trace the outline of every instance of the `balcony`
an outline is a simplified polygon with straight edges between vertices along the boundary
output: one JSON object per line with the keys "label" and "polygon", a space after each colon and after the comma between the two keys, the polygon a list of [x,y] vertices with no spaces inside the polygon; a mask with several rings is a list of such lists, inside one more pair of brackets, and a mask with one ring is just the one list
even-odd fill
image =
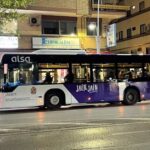
{"label": "balcony", "polygon": [[[100,3],[99,5],[100,13],[100,18],[107,18],[116,19],[121,18],[126,16],[126,12],[130,10],[130,6],[120,5],[118,5],[118,1],[107,0],[107,1],[104,2],[106,3]],[[97,15],[97,11],[98,5],[96,0],[95,1],[93,0],[92,1],[91,9],[92,13],[91,13],[93,18],[95,18]],[[101,2],[101,0],[99,1]]]}
{"label": "balcony", "polygon": [[[101,10],[106,10],[107,11],[111,10],[120,11],[126,11],[130,10],[130,6],[118,5],[116,5],[112,4],[114,5],[110,4],[100,4],[99,7]],[[97,7],[98,4],[92,4],[92,8],[93,10],[97,10],[98,5]]]}

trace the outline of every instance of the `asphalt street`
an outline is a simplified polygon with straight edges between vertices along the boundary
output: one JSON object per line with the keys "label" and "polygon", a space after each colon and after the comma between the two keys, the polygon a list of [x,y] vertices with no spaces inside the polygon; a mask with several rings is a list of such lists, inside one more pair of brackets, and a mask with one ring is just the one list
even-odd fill
{"label": "asphalt street", "polygon": [[131,106],[116,105],[114,106],[105,104],[101,105],[94,105],[78,107],[64,108],[60,110],[54,111],[25,110],[17,111],[10,111],[0,112],[0,150],[66,150],[142,150],[149,150],[150,144],[150,102],[144,102]]}

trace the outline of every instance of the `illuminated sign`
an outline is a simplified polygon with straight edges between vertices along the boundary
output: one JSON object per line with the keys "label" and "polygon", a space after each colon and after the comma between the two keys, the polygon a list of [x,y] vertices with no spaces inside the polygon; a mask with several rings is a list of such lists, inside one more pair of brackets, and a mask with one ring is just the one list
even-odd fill
{"label": "illuminated sign", "polygon": [[111,24],[113,25],[109,25],[107,29],[107,47],[112,47],[116,46],[116,24]]}
{"label": "illuminated sign", "polygon": [[37,49],[38,48],[47,48],[62,49],[78,49],[82,48],[80,46],[80,42],[78,38],[57,38],[41,37],[33,37],[32,40],[32,47]]}
{"label": "illuminated sign", "polygon": [[0,36],[0,48],[18,48],[18,37],[12,36]]}

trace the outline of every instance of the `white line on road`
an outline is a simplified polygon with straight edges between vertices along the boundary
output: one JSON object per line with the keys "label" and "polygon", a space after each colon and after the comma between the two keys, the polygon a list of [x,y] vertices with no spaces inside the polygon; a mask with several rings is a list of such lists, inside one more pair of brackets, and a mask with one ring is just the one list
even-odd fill
{"label": "white line on road", "polygon": [[[150,119],[150,118],[113,118],[113,119],[111,118],[111,120],[129,120],[131,121],[134,120],[134,122],[130,122],[116,123],[115,124],[111,122],[105,122],[105,120],[102,121],[104,122],[94,123],[95,122],[91,123],[93,122],[90,123],[86,122],[88,123],[84,122],[55,122],[39,123],[24,123],[10,124],[6,124],[8,125],[4,124],[2,125],[1,123],[0,127],[0,131],[5,130],[10,130],[14,129],[18,127],[26,127],[39,126],[54,125],[71,125],[78,126],[76,125],[80,126],[78,125],[85,126],[91,126],[106,127],[110,127],[127,125],[131,125],[137,123],[135,124],[140,124],[140,123],[144,124],[145,123],[149,123]],[[107,118],[106,121],[109,120],[110,120],[110,119]]]}
{"label": "white line on road", "polygon": [[137,118],[139,117],[135,118],[127,118],[123,117],[125,118],[114,118],[112,119],[121,120],[148,120],[149,122],[150,118]]}
{"label": "white line on road", "polygon": [[115,133],[111,135],[123,135],[134,134],[141,133],[150,132],[150,130],[143,130],[141,131],[135,131],[125,132]]}
{"label": "white line on road", "polygon": [[137,123],[135,124],[139,123],[140,125],[140,123],[144,124],[145,123],[150,123],[148,122],[141,122],[140,120],[146,120],[144,121],[148,120],[149,122],[150,118],[146,119],[148,118],[143,119],[145,118],[139,118],[141,119],[137,118],[115,118],[111,120],[127,120],[125,119],[130,120],[138,120],[138,121],[131,122],[129,123],[130,122],[125,123],[127,122],[119,123],[114,123],[116,124],[109,122],[108,124],[107,122],[101,123],[103,122],[96,123],[92,122],[94,123],[78,122],[56,122],[40,123],[25,123],[9,124],[5,125],[7,124],[2,125],[1,123],[0,127],[4,127],[4,126],[6,127],[7,125],[7,129],[9,127],[16,127],[20,126],[18,127],[32,126],[36,126],[40,125],[38,126],[43,125],[41,126],[50,125],[81,125],[96,126],[102,126],[100,127],[105,126],[105,127],[108,126],[112,126],[127,125],[133,124]]}
{"label": "white line on road", "polygon": [[12,129],[4,128],[0,128],[0,132],[5,132],[14,131],[18,131],[20,129]]}

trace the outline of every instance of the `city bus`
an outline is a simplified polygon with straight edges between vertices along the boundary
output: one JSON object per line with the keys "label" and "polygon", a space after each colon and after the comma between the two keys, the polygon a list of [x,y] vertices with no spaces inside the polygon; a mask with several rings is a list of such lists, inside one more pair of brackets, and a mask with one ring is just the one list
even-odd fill
{"label": "city bus", "polygon": [[[108,103],[112,104],[117,103],[121,103],[125,105],[132,105],[136,103],[141,101],[150,99],[150,55],[109,54],[88,54],[80,52],[73,53],[69,54],[62,50],[56,53],[52,53],[49,51],[39,50],[31,53],[20,52],[18,53],[13,52],[3,53],[0,56],[0,110],[7,109],[17,109],[22,108],[35,107],[51,109],[57,109],[62,106],[74,104],[87,103]],[[47,74],[52,77],[51,82],[44,82],[46,73]],[[70,73],[71,75],[70,80],[68,83],[65,78]]]}

